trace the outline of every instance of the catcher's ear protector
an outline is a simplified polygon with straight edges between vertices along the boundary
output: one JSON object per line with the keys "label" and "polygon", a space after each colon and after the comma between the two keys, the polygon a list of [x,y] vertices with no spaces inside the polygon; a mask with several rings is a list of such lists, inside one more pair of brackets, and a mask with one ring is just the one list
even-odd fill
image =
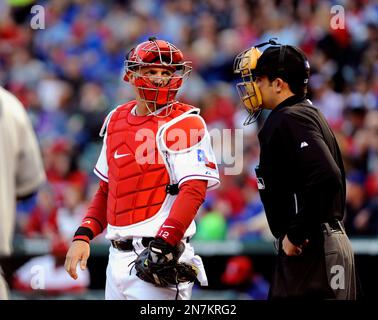
{"label": "catcher's ear protector", "polygon": [[269,44],[272,45],[280,45],[273,39],[271,39],[267,42],[265,42],[243,51],[238,54],[234,60],[234,64],[233,68],[234,72],[240,74],[243,82],[237,83],[236,87],[242,102],[249,114],[247,118],[244,123],[245,126],[253,122],[257,119],[261,112],[262,99],[260,90],[256,84],[255,80],[255,76],[252,71],[256,68],[258,59],[261,57],[262,53],[258,48],[262,47]]}
{"label": "catcher's ear protector", "polygon": [[[172,104],[184,80],[189,74],[192,68],[189,61],[184,61],[183,53],[177,47],[165,40],[159,40],[154,37],[150,37],[147,41],[141,43],[128,52],[125,62],[125,71],[124,80],[129,81],[130,75],[133,74],[134,81],[133,85],[137,87],[140,98],[144,102],[151,113],[156,111],[159,107]],[[151,81],[151,77],[141,74],[141,68],[147,67],[164,68],[173,73],[168,82],[165,86],[158,86]],[[171,108],[167,108],[164,116],[168,116]]]}

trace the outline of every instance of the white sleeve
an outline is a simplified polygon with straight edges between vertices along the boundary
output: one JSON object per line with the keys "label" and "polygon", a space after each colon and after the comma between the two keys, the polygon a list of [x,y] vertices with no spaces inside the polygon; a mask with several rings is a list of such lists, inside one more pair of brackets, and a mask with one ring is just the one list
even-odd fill
{"label": "white sleeve", "polygon": [[211,144],[210,136],[207,129],[205,135],[200,142],[186,151],[175,152],[167,151],[167,161],[172,180],[180,185],[186,181],[194,179],[203,180],[208,180],[208,189],[214,189],[218,187],[220,182],[218,168],[216,160]]}
{"label": "white sleeve", "polygon": [[98,159],[93,171],[100,179],[106,182],[108,182],[108,166],[106,152],[107,149],[106,140],[107,135],[105,134],[103,138],[103,145]]}
{"label": "white sleeve", "polygon": [[106,182],[108,182],[108,173],[107,152],[107,147],[106,143],[107,137],[107,127],[109,123],[111,117],[115,110],[114,108],[108,115],[107,115],[101,128],[99,133],[100,137],[103,137],[103,145],[98,159],[93,171],[100,179]]}
{"label": "white sleeve", "polygon": [[23,196],[35,192],[42,183],[46,181],[45,170],[44,172],[43,162],[36,136],[29,118],[21,104],[13,104],[14,109],[18,108],[17,113],[17,122],[16,124],[20,141],[18,146],[22,146],[21,150],[18,154],[16,176],[16,190],[17,196]]}

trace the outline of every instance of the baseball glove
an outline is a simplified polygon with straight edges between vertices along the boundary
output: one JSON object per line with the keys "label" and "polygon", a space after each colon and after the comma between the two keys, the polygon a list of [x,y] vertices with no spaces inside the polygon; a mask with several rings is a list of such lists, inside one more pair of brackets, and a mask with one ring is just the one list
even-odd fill
{"label": "baseball glove", "polygon": [[136,275],[141,279],[160,287],[166,287],[172,285],[177,285],[182,282],[194,282],[197,277],[198,269],[193,265],[178,261],[186,246],[180,241],[178,245],[174,247],[160,238],[158,238],[151,241],[148,248],[147,248],[140,253],[135,262]]}

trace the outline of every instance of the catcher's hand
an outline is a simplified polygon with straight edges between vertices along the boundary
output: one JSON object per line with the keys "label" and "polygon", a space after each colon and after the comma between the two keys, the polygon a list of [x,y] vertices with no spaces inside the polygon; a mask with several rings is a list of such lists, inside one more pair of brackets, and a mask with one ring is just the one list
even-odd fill
{"label": "catcher's hand", "polygon": [[176,285],[182,282],[194,282],[198,273],[198,269],[193,265],[177,261],[182,254],[186,246],[180,241],[178,245],[174,247],[162,239],[158,238],[151,241],[148,248],[145,249],[137,258],[135,262],[135,267],[139,278],[145,281],[161,287],[165,287],[171,285]]}

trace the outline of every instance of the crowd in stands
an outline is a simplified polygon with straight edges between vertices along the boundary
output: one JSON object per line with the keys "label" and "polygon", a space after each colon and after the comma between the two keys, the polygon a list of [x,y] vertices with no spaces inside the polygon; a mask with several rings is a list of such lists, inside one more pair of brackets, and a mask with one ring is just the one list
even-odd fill
{"label": "crowd in stands", "polygon": [[246,113],[240,106],[235,84],[237,80],[232,70],[233,60],[237,52],[276,36],[280,43],[295,45],[303,49],[310,61],[311,71],[309,97],[331,123],[341,147],[345,162],[347,177],[347,201],[345,224],[350,236],[378,236],[378,5],[373,1],[342,1],[346,21],[340,20],[338,29],[331,26],[333,1],[251,0],[139,0],[119,1],[60,0],[38,1],[45,11],[45,29],[33,30],[30,25],[32,0],[25,6],[16,6],[9,0],[0,4],[0,84],[14,93],[26,107],[38,136],[49,181],[34,199],[18,204],[17,232],[27,237],[53,237],[57,232],[66,238],[71,238],[99,181],[92,172],[102,144],[99,132],[106,114],[114,107],[132,97],[129,86],[122,80],[125,55],[133,45],[153,35],[171,42],[178,46],[193,63],[192,75],[180,92],[180,100],[200,108],[210,130],[231,129],[232,138],[237,139],[236,129],[243,129],[243,156],[234,158],[243,162],[243,171],[235,175],[225,175],[226,164],[219,158],[218,163],[221,174],[221,187],[209,194],[197,217],[199,240],[214,240],[239,239],[247,241],[270,237],[254,174],[254,168],[258,162],[259,151],[257,132],[267,114],[263,114],[259,121],[248,127],[242,125]]}

